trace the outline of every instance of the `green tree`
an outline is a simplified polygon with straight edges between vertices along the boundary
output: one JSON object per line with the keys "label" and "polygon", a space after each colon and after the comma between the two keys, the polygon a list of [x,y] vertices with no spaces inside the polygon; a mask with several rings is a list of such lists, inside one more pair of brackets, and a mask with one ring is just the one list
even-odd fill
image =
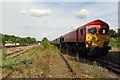
{"label": "green tree", "polygon": [[22,42],[22,41],[20,37],[17,37],[15,43],[19,43],[21,46]]}
{"label": "green tree", "polygon": [[8,41],[10,37],[9,35],[5,34],[3,36],[5,41]]}
{"label": "green tree", "polygon": [[4,35],[2,35],[2,45],[4,46],[6,43],[6,39]]}
{"label": "green tree", "polygon": [[27,44],[31,44],[31,37],[26,37],[25,40]]}
{"label": "green tree", "polygon": [[117,37],[117,32],[113,29],[111,29],[110,32],[110,37],[115,37],[113,38]]}
{"label": "green tree", "polygon": [[20,38],[20,44],[28,44],[26,42],[26,38]]}
{"label": "green tree", "polygon": [[34,39],[33,37],[31,40],[31,43],[35,43],[36,41],[35,37]]}
{"label": "green tree", "polygon": [[118,38],[120,38],[120,28],[116,29],[118,30],[118,34],[117,32]]}
{"label": "green tree", "polygon": [[13,35],[9,37],[9,41],[12,41],[10,42],[15,43],[16,39],[17,38]]}

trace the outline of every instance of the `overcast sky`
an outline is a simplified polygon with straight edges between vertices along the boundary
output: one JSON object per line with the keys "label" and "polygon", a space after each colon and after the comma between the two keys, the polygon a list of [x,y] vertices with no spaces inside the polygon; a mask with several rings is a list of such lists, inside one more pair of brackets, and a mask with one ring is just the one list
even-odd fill
{"label": "overcast sky", "polygon": [[34,37],[38,40],[40,40],[44,37],[46,37],[50,40],[52,40],[78,27],[85,24],[90,21],[97,19],[100,19],[108,23],[109,24],[111,29],[117,29],[118,27],[118,4],[117,0],[116,1],[116,2],[75,2],[61,1],[63,2],[58,1],[58,2],[53,1],[49,2],[38,2],[37,0],[31,1],[26,0],[26,2],[16,2],[13,0],[13,2],[10,2],[7,0],[0,3],[0,17],[2,17],[2,19],[0,19],[1,24],[0,25],[1,29],[0,32],[6,34],[14,35],[22,37],[28,37],[26,36]]}

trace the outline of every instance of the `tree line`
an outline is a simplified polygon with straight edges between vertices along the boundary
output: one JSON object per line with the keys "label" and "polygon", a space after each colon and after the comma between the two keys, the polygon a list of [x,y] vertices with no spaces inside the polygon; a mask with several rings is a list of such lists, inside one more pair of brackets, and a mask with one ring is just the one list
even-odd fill
{"label": "tree line", "polygon": [[7,43],[15,44],[18,43],[21,45],[28,44],[32,44],[36,42],[36,39],[35,38],[27,37],[24,38],[12,35],[2,34],[0,34],[0,35],[2,38],[2,44],[5,45]]}

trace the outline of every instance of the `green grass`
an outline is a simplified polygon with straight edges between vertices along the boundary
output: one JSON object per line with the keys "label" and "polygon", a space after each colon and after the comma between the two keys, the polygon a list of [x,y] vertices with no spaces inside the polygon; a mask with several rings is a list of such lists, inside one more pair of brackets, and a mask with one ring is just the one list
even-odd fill
{"label": "green grass", "polygon": [[13,59],[7,59],[3,60],[3,62],[2,67],[6,69],[13,70],[18,67],[18,66],[22,64],[26,66],[30,66],[31,63],[32,65],[33,58],[34,60],[33,56],[27,56],[29,57],[25,56],[27,57],[20,56],[18,57],[17,57]]}

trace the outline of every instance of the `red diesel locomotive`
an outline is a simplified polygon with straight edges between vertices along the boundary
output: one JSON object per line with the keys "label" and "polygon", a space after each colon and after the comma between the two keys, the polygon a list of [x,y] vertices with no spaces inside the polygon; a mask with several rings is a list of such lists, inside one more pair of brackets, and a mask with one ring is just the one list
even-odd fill
{"label": "red diesel locomotive", "polygon": [[79,54],[91,56],[100,56],[98,57],[105,56],[107,53],[108,55],[108,50],[112,49],[110,48],[112,47],[108,46],[109,42],[109,33],[110,35],[109,25],[105,22],[101,20],[95,20],[93,21],[88,23],[64,35],[52,41],[53,44],[60,45],[63,47],[68,48],[66,49],[71,49],[76,50]]}

